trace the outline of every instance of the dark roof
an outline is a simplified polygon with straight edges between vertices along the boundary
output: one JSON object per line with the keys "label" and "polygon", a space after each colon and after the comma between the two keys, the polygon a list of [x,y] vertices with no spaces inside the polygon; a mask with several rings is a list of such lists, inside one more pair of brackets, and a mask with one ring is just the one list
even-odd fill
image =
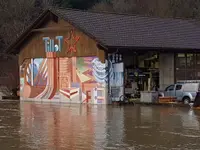
{"label": "dark roof", "polygon": [[69,22],[87,34],[106,47],[124,47],[161,48],[167,48],[200,49],[200,25],[198,21],[190,19],[186,20],[180,19],[165,18],[161,18],[142,16],[132,15],[109,13],[104,13],[84,11],[79,10],[67,9],[50,9],[51,12],[57,16]]}

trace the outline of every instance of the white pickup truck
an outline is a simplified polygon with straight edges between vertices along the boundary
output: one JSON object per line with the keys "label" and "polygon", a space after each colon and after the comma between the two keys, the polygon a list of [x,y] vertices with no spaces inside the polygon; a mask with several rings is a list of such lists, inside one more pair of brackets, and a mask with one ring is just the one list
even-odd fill
{"label": "white pickup truck", "polygon": [[195,98],[198,91],[199,91],[200,83],[196,82],[197,83],[189,82],[178,82],[178,83],[170,85],[167,87],[166,88],[162,93],[161,91],[161,95],[164,96],[176,97],[177,101],[181,101],[185,104],[187,104],[194,101]]}

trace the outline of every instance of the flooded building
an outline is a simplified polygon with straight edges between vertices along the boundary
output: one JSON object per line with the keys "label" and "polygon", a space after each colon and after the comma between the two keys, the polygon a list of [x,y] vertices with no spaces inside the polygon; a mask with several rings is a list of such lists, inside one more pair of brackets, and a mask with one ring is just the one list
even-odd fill
{"label": "flooded building", "polygon": [[178,80],[185,80],[200,79],[200,54],[198,53],[200,48],[200,26],[193,20],[168,19],[121,14],[92,12],[69,9],[65,10],[59,9],[51,9],[46,11],[6,50],[10,54],[14,54],[19,56],[20,75],[20,100],[78,103],[107,104],[119,100],[119,97],[124,94],[125,89],[131,92],[135,87],[139,87],[140,91],[151,91],[152,87],[156,86],[162,89]]}

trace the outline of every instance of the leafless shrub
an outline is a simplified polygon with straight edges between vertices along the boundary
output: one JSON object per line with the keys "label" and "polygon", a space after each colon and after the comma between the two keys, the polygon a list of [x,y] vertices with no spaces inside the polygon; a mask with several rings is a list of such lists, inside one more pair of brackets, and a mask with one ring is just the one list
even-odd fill
{"label": "leafless shrub", "polygon": [[109,2],[101,2],[94,5],[92,9],[94,10],[101,11],[106,11],[122,13],[130,13],[155,16],[164,17],[169,17],[194,18],[198,18],[199,20],[200,12],[200,0],[112,0]]}
{"label": "leafless shrub", "polygon": [[103,2],[98,3],[94,5],[91,9],[92,10],[103,12],[103,11],[114,12],[113,6],[112,5],[108,3],[103,1]]}
{"label": "leafless shrub", "polygon": [[35,20],[41,12],[45,9],[49,7],[53,4],[53,0],[1,0],[0,3],[0,38],[2,41],[0,44],[2,44],[2,48],[4,48],[4,49],[10,45],[26,28],[27,26],[31,24],[33,20]]}
{"label": "leafless shrub", "polygon": [[0,54],[0,68],[1,66],[0,73],[0,97],[2,94],[6,96],[16,95],[17,90],[19,87],[19,72],[18,61],[18,57],[13,55],[7,55],[4,53],[2,54]]}
{"label": "leafless shrub", "polygon": [[53,0],[0,0],[0,54],[0,92],[6,95],[16,94],[16,90],[19,86],[19,74],[18,57],[16,56],[9,55],[5,54],[4,50],[21,35],[21,34],[38,16],[43,10],[52,6],[53,4]]}

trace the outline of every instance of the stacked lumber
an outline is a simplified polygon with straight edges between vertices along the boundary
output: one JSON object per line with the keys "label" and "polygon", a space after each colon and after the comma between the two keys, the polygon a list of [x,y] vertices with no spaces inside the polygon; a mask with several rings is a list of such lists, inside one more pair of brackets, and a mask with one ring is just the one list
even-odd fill
{"label": "stacked lumber", "polygon": [[172,103],[176,101],[176,97],[159,97],[159,103]]}
{"label": "stacked lumber", "polygon": [[198,110],[200,110],[200,107],[193,107],[193,109]]}

